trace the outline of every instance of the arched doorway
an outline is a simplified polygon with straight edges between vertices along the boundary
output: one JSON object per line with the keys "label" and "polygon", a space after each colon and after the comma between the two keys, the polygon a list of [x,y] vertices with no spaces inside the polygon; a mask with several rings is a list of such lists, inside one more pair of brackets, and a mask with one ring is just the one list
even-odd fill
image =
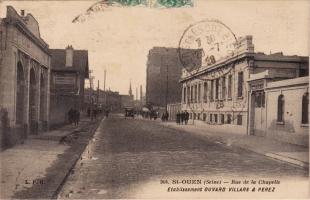
{"label": "arched doorway", "polygon": [[22,125],[23,123],[24,125],[24,101],[25,89],[25,85],[24,70],[22,65],[20,61],[19,61],[17,65],[17,69],[16,88],[16,124]]}
{"label": "arched doorway", "polygon": [[34,69],[31,69],[30,72],[30,83],[29,88],[30,86],[29,95],[29,120],[30,130],[30,134],[37,134],[38,130],[37,114],[37,109],[36,104],[37,106],[36,96],[37,94],[36,81],[35,73]]}

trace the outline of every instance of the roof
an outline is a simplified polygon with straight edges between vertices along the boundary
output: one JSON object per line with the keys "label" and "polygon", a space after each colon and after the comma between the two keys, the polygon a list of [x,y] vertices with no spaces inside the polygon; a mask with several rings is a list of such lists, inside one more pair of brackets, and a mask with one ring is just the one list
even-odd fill
{"label": "roof", "polygon": [[267,85],[266,89],[276,88],[283,87],[287,87],[299,85],[308,85],[309,83],[309,76],[304,76],[306,77],[301,77],[292,79],[288,79],[280,81],[278,81],[267,83]]}
{"label": "roof", "polygon": [[261,52],[258,52],[254,54],[254,59],[258,61],[265,61],[286,62],[308,62],[309,58],[307,56],[289,55],[283,55],[283,53],[281,52],[279,52],[271,54],[268,55]]}
{"label": "roof", "polygon": [[86,78],[89,78],[89,74],[88,55],[88,51],[86,50],[74,50],[73,57],[73,66],[71,67],[67,67],[65,66],[66,58],[66,50],[64,49],[50,49],[51,57],[51,68],[52,70],[63,71],[79,71],[80,73],[84,73]]}
{"label": "roof", "polygon": [[[184,73],[183,74],[180,81],[184,81],[200,75],[210,71],[215,70],[223,66],[228,65],[239,59],[243,59],[247,57],[250,57],[254,59],[254,61],[263,61],[284,62],[289,62],[304,63],[308,63],[309,59],[308,57],[304,56],[297,56],[295,55],[291,56],[283,55],[282,53],[278,53],[267,55],[263,53],[260,52],[256,53],[252,53],[244,52],[239,55],[235,55],[231,57],[226,57],[221,59],[217,62],[208,66],[201,66],[200,68],[196,69],[195,69],[189,73],[187,71],[183,71],[186,73],[184,77]],[[271,68],[277,68],[277,65],[273,65],[275,66]]]}
{"label": "roof", "polygon": [[248,82],[261,79],[265,79],[282,78],[294,78],[295,76],[296,75],[288,74],[280,73],[279,71],[269,70],[269,69],[262,72],[254,74],[250,74],[250,76],[248,80],[247,80]]}

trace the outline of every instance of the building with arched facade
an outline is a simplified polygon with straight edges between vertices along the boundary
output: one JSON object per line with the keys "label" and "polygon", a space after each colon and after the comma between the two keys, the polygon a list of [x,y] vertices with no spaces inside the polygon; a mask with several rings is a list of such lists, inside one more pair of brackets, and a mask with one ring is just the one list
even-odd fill
{"label": "building with arched facade", "polygon": [[[301,118],[297,117],[298,113],[303,114],[304,117],[302,121],[308,121],[306,117],[308,112],[303,109],[293,110],[288,113],[287,101],[290,101],[290,109],[294,108],[293,103],[294,99],[298,102],[307,102],[308,96],[306,91],[309,84],[306,80],[309,74],[308,57],[296,56],[287,56],[282,53],[265,54],[258,52],[254,52],[254,45],[252,42],[252,36],[247,36],[236,40],[236,49],[232,54],[225,57],[212,64],[195,69],[191,71],[184,69],[180,80],[182,84],[182,97],[181,110],[187,110],[190,115],[190,121],[199,121],[205,124],[209,131],[268,136],[294,143],[302,144],[306,144],[308,135],[304,135],[308,130],[308,125],[301,122]],[[280,96],[275,99],[270,99],[273,94],[271,91],[278,91]],[[292,128],[297,133],[288,136],[288,128]],[[300,82],[298,87],[293,84],[286,87],[285,85],[292,82]],[[275,85],[280,84],[283,89],[275,89]],[[300,90],[297,96],[294,96],[294,91]],[[276,120],[275,122],[267,121],[269,120]],[[287,124],[284,127],[281,123]],[[268,105],[268,110],[264,108]],[[268,114],[272,112],[275,114]]]}
{"label": "building with arched facade", "polygon": [[8,120],[9,132],[6,132],[9,143],[13,144],[21,139],[25,139],[27,135],[38,134],[48,129],[49,123],[49,94],[50,56],[48,44],[40,37],[39,24],[36,20],[30,13],[26,15],[24,11],[19,15],[13,7],[7,5],[7,12],[5,18],[0,19],[0,96],[0,108],[8,114]]}

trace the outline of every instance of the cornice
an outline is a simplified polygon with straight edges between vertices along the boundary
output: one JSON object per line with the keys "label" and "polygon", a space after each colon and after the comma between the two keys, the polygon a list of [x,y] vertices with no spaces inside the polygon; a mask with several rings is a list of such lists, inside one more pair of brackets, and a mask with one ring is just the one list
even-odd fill
{"label": "cornice", "polygon": [[10,20],[6,20],[7,23],[14,26],[24,34],[33,42],[43,51],[47,54],[50,55],[48,44],[45,43],[41,38],[37,38],[26,26],[24,23],[17,19],[12,19]]}

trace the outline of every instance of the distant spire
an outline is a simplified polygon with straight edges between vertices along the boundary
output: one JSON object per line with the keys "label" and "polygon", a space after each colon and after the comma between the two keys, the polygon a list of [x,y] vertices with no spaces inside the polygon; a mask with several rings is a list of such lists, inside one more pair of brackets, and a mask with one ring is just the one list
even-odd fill
{"label": "distant spire", "polygon": [[130,78],[130,80],[129,92],[129,96],[130,96],[134,95],[132,93],[131,80]]}

